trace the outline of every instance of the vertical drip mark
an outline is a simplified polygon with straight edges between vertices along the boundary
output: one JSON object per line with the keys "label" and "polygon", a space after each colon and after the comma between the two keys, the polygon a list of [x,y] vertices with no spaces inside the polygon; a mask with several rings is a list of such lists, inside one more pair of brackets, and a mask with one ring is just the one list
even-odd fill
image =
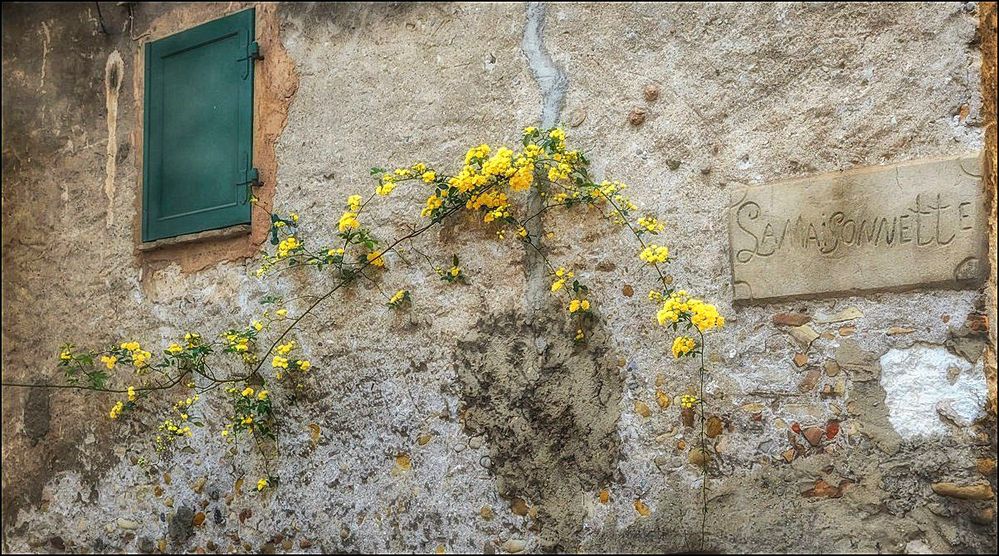
{"label": "vertical drip mark", "polygon": [[40,77],[40,82],[39,89],[40,91],[44,89],[46,75],[47,61],[47,56],[49,52],[49,47],[51,39],[50,32],[48,25],[44,22],[41,23],[43,34],[44,34]]}
{"label": "vertical drip mark", "polygon": [[113,222],[113,204],[115,189],[116,168],[118,151],[117,128],[118,100],[124,68],[123,60],[119,52],[115,50],[110,54],[106,64],[105,72],[106,115],[107,121],[108,135],[106,159],[104,191],[108,201],[106,227],[110,228]]}
{"label": "vertical drip mark", "polygon": [[[564,99],[568,84],[568,77],[564,70],[555,64],[544,44],[545,14],[545,4],[537,2],[530,2],[526,11],[526,24],[521,46],[535,80],[540,88],[542,96],[541,127],[550,128],[557,123],[564,104]],[[536,313],[541,307],[547,292],[545,284],[545,269],[543,260],[539,253],[528,247],[526,256],[527,268],[527,300],[529,312]],[[540,247],[543,234],[543,218],[534,218],[527,226],[531,239]],[[527,204],[528,213],[533,214],[542,208],[541,193],[538,188],[532,188],[529,193]]]}

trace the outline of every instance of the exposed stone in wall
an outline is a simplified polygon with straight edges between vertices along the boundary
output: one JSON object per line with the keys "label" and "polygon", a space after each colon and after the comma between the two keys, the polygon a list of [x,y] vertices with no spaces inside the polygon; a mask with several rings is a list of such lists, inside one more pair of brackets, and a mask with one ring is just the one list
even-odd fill
{"label": "exposed stone in wall", "polygon": [[[556,113],[599,174],[629,183],[633,201],[667,220],[674,281],[714,301],[730,321],[711,341],[706,397],[722,431],[711,439],[706,551],[995,551],[994,490],[994,425],[942,420],[933,403],[908,421],[943,433],[923,437],[894,422],[900,382],[912,369],[892,361],[900,353],[938,382],[936,360],[961,361],[957,383],[979,393],[982,339],[960,329],[987,312],[994,345],[994,298],[974,290],[930,289],[733,308],[725,211],[731,188],[844,169],[963,154],[983,148],[987,115],[976,31],[989,6],[968,4],[648,5],[398,4],[258,5],[266,56],[287,56],[270,77],[281,109],[258,115],[274,137],[274,206],[300,212],[310,239],[328,241],[346,195],[370,189],[369,167],[416,162],[451,164],[473,143],[516,143],[521,128]],[[548,256],[584,276],[598,307],[595,337],[587,349],[568,342],[561,308],[538,287],[526,250],[470,219],[446,225],[420,239],[420,250],[460,256],[471,283],[452,287],[394,255],[377,285],[360,283],[318,310],[296,337],[316,367],[301,395],[275,394],[283,423],[276,466],[282,486],[260,495],[251,488],[262,462],[250,449],[227,455],[215,430],[194,438],[191,452],[156,456],[147,432],[158,423],[160,406],[113,425],[102,419],[108,399],[58,391],[3,389],[3,543],[8,550],[127,551],[193,550],[494,552],[520,550],[675,551],[701,548],[700,472],[690,462],[697,433],[681,420],[676,398],[693,387],[694,368],[672,360],[645,297],[650,281],[625,235],[582,214],[541,222]],[[211,332],[258,316],[263,293],[308,294],[310,282],[291,275],[275,283],[253,279],[254,260],[224,255],[196,265],[185,248],[154,261],[135,251],[141,98],[135,79],[140,36],[195,24],[242,5],[136,4],[131,23],[126,8],[102,2],[105,36],[93,5],[4,7],[3,202],[3,379],[59,381],[52,361],[63,341],[92,346],[130,338],[158,348],[190,328]],[[112,226],[107,229],[105,65],[115,50],[123,59]],[[422,202],[422,191],[401,189],[369,216],[384,238],[402,233]],[[565,87],[561,102],[537,78],[541,44]],[[415,293],[411,312],[389,312],[377,293],[403,287]],[[226,407],[206,400],[204,420],[218,423]]]}

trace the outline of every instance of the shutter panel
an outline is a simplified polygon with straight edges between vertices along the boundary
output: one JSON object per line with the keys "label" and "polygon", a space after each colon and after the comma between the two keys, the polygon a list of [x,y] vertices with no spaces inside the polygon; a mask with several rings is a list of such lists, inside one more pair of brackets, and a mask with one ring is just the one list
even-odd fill
{"label": "shutter panel", "polygon": [[249,185],[252,169],[252,128],[254,59],[248,55],[254,40],[254,9],[249,9],[193,28],[146,45],[145,76],[143,195],[143,242],[230,226],[250,223]]}

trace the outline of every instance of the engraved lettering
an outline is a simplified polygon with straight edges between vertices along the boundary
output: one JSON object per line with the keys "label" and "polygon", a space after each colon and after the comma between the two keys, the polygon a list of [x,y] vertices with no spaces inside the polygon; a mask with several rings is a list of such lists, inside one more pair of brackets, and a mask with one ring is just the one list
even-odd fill
{"label": "engraved lettering", "polygon": [[975,160],[971,155],[941,160],[907,163],[904,173],[896,166],[866,169],[855,173],[826,175],[733,192],[738,201],[729,214],[729,227],[732,244],[733,280],[741,286],[733,290],[736,299],[764,299],[825,293],[842,293],[930,284],[957,283],[965,273],[956,271],[967,261],[983,258],[983,191],[979,180],[969,178],[968,168]]}
{"label": "engraved lettering", "polygon": [[973,222],[965,222],[966,219],[971,219],[972,215],[968,212],[966,212],[966,207],[969,207],[973,204],[970,202],[963,202],[959,204],[958,208],[960,227],[963,230],[969,230],[973,228]]}

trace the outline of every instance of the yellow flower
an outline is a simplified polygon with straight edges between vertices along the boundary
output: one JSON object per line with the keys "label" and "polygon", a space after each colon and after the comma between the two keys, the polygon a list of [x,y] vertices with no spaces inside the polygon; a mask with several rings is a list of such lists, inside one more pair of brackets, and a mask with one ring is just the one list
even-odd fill
{"label": "yellow flower", "polygon": [[650,264],[659,264],[667,262],[669,255],[669,251],[667,247],[654,244],[650,244],[644,248],[640,254],[640,258],[641,260]]}
{"label": "yellow flower", "polygon": [[254,389],[250,387],[246,387],[240,394],[244,397],[249,397],[253,396],[254,392]]}
{"label": "yellow flower", "polygon": [[700,402],[696,396],[686,394],[681,397],[680,404],[681,402],[681,407],[686,408],[692,408],[696,404]]}
{"label": "yellow flower", "polygon": [[528,126],[530,127],[525,127],[523,130],[523,135],[529,135],[533,134],[537,132],[537,128],[532,126]]}
{"label": "yellow flower", "polygon": [[70,360],[72,359],[72,355],[70,349],[66,349],[61,351],[60,355],[60,359],[63,360]]}
{"label": "yellow flower", "polygon": [[423,182],[428,184],[433,183],[436,178],[436,173],[433,171],[429,171],[422,173],[421,178]]}
{"label": "yellow flower", "polygon": [[151,352],[139,350],[132,353],[132,360],[133,365],[137,368],[142,368],[148,365],[148,362],[151,357]]}
{"label": "yellow flower", "polygon": [[288,369],[288,361],[285,357],[275,356],[272,360],[272,367],[277,368],[283,368]]}
{"label": "yellow flower", "polygon": [[649,217],[640,217],[637,222],[639,227],[645,231],[652,234],[660,234],[664,229],[664,225],[655,218]]}
{"label": "yellow flower", "polygon": [[482,166],[482,174],[497,176],[505,175],[512,165],[512,161],[513,151],[505,147],[501,147],[496,154],[484,162]]}
{"label": "yellow flower", "polygon": [[123,402],[119,401],[110,409],[109,416],[112,420],[118,419],[124,408]]}
{"label": "yellow flower", "polygon": [[443,204],[443,200],[435,194],[427,198],[426,204],[424,208],[421,212],[421,217],[426,217],[431,215],[436,209],[440,208]]}
{"label": "yellow flower", "polygon": [[279,309],[274,313],[279,317],[284,318],[287,314],[288,313],[287,309],[281,308],[283,309]]}
{"label": "yellow flower", "polygon": [[229,430],[227,429],[223,429],[221,432],[221,436],[226,437],[229,435]]}
{"label": "yellow flower", "polygon": [[295,362],[298,366],[300,371],[305,372],[311,367],[311,363],[307,360],[299,360]]}
{"label": "yellow flower", "polygon": [[510,188],[514,191],[523,191],[529,189],[533,183],[535,167],[532,163],[527,165],[520,167],[510,179]]}
{"label": "yellow flower", "polygon": [[129,351],[136,351],[140,349],[140,346],[138,342],[126,342],[121,344],[120,348]]}
{"label": "yellow flower", "polygon": [[694,339],[686,336],[679,336],[674,341],[672,347],[672,352],[675,358],[678,358],[691,352],[696,348],[696,343]]}
{"label": "yellow flower", "polygon": [[561,145],[560,150],[564,149],[565,133],[563,129],[559,128],[555,128],[550,130],[549,134],[551,138]]}
{"label": "yellow flower", "polygon": [[352,195],[348,197],[347,202],[348,209],[352,212],[357,212],[360,210],[362,203],[362,197],[359,195]]}
{"label": "yellow flower", "polygon": [[290,236],[280,242],[278,246],[277,255],[280,259],[288,256],[290,252],[303,246],[302,243],[294,236]]}
{"label": "yellow flower", "polygon": [[251,322],[251,326],[257,331],[261,331],[264,327],[263,323],[259,321],[255,320]]}
{"label": "yellow flower", "polygon": [[295,341],[291,340],[285,344],[279,345],[275,348],[276,352],[281,355],[285,355],[289,353],[293,349],[295,345]]}
{"label": "yellow flower", "polygon": [[563,287],[565,283],[565,279],[558,279],[552,284],[551,288],[551,292],[553,292],[553,293],[558,291]]}
{"label": "yellow flower", "polygon": [[376,187],[376,193],[381,196],[387,196],[393,191],[397,184],[391,181],[386,181],[386,182]]}
{"label": "yellow flower", "polygon": [[403,300],[407,290],[399,290],[390,298],[389,303],[394,304],[398,303]]}
{"label": "yellow flower", "polygon": [[690,301],[691,309],[692,313],[690,318],[691,322],[697,327],[699,331],[704,332],[713,328],[721,328],[724,324],[725,320],[718,312],[714,305],[704,303],[695,299]]}
{"label": "yellow flower", "polygon": [[127,391],[127,393],[128,401],[133,402],[136,400],[136,392],[133,386],[128,386]]}
{"label": "yellow flower", "polygon": [[358,228],[360,224],[357,218],[356,212],[347,211],[343,213],[338,223],[338,228],[341,233],[345,232],[349,230]]}
{"label": "yellow flower", "polygon": [[590,304],[588,300],[584,299],[580,302],[580,307],[582,311],[589,311],[590,307]]}
{"label": "yellow flower", "polygon": [[297,213],[293,212],[289,213],[290,218],[296,223],[299,221],[299,216]]}
{"label": "yellow flower", "polygon": [[108,369],[113,369],[118,359],[117,356],[110,355],[112,356],[101,356],[100,361],[104,363]]}
{"label": "yellow flower", "polygon": [[182,347],[176,343],[171,343],[168,347],[166,351],[172,354],[176,354],[181,352],[185,350]]}
{"label": "yellow flower", "polygon": [[580,310],[580,300],[576,299],[572,299],[570,303],[568,309],[570,313],[574,313]]}
{"label": "yellow flower", "polygon": [[261,390],[257,395],[257,399],[261,401],[266,400],[268,397],[268,391],[264,390]]}
{"label": "yellow flower", "polygon": [[548,176],[549,180],[553,182],[568,178],[571,172],[572,168],[569,164],[562,162],[549,168]]}
{"label": "yellow flower", "polygon": [[380,267],[384,267],[385,263],[381,253],[368,253],[366,256],[367,261],[369,261],[373,266]]}
{"label": "yellow flower", "polygon": [[475,147],[470,148],[468,152],[466,153],[465,162],[466,165],[470,164],[473,160],[483,158],[491,152],[491,148],[487,144],[482,144],[481,146]]}
{"label": "yellow flower", "polygon": [[256,488],[259,492],[266,488],[269,484],[268,480],[266,478],[262,478],[258,480],[258,482]]}

